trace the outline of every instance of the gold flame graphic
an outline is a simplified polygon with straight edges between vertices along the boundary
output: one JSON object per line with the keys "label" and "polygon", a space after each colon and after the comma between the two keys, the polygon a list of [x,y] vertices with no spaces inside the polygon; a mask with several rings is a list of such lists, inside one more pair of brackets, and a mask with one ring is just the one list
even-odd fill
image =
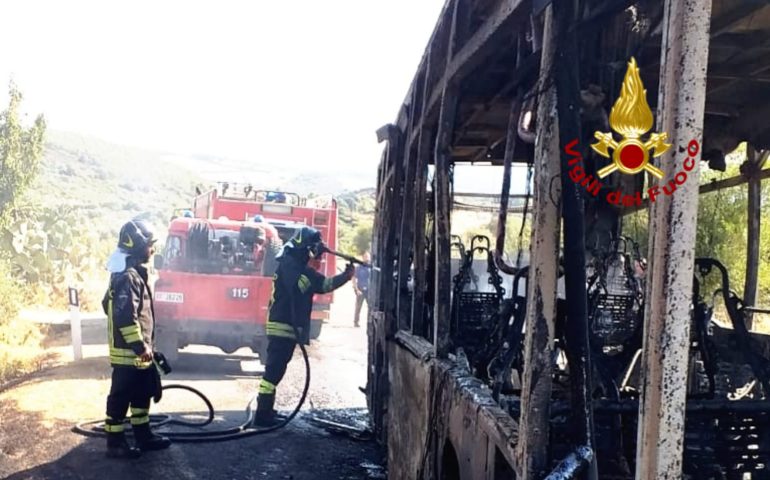
{"label": "gold flame graphic", "polygon": [[635,59],[632,57],[629,62],[628,67],[622,86],[620,96],[612,108],[609,119],[611,128],[626,138],[638,138],[652,128],[654,120],[651,110],[646,100],[646,91],[643,86]]}
{"label": "gold flame graphic", "polygon": [[[649,150],[652,150],[652,157],[658,157],[668,150],[672,145],[665,143],[667,136],[666,132],[652,133],[647,141],[643,141],[639,138],[652,128],[654,120],[651,110],[646,100],[646,91],[643,86],[635,59],[632,57],[628,64],[628,68],[621,89],[620,96],[614,105],[610,113],[609,122],[612,129],[623,137],[619,142],[614,139],[612,132],[602,132],[596,131],[594,135],[598,142],[591,145],[592,149],[601,156],[613,159],[612,163],[600,169],[597,173],[600,179],[618,170],[626,174],[635,174],[645,170],[659,179],[663,178],[663,171],[651,164]],[[631,151],[634,158],[633,149],[643,149],[643,156],[641,163],[635,160],[628,163],[624,163],[623,151]],[[614,151],[611,157],[610,148]],[[625,150],[632,147],[632,150]]]}

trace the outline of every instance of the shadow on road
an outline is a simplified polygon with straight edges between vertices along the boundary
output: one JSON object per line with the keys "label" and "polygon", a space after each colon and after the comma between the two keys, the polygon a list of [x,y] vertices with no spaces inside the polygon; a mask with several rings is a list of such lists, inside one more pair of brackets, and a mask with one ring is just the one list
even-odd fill
{"label": "shadow on road", "polygon": [[[74,421],[102,416],[111,373],[107,354],[105,325],[84,325],[83,332],[85,359],[61,365],[24,384],[16,395],[28,402],[24,404],[5,403],[0,395],[0,407],[8,407],[0,421],[0,449],[12,442],[13,456],[0,451],[0,478],[23,479],[199,479],[367,479],[386,478],[381,451],[366,430],[367,412],[359,407],[365,404],[358,388],[366,382],[366,330],[351,328],[352,308],[352,292],[341,292],[335,307],[335,317],[344,320],[326,325],[320,340],[309,347],[313,376],[305,409],[293,423],[281,431],[223,443],[175,444],[167,451],[149,453],[136,462],[115,462],[104,458],[104,439],[83,437],[70,432]],[[246,420],[245,406],[256,394],[264,367],[247,348],[228,355],[212,347],[191,345],[180,352],[179,358],[172,363],[173,372],[163,378],[164,385],[183,384],[196,388],[208,396],[217,409],[214,423],[206,428],[228,428],[242,424]],[[198,421],[206,418],[204,405],[188,391],[165,391],[160,403],[151,407],[152,413],[176,412],[173,416]],[[285,412],[299,398],[305,380],[303,363],[298,350],[281,385],[276,407]],[[70,333],[68,328],[58,332],[51,350],[60,353],[65,360],[71,358]],[[11,425],[22,438],[17,440],[7,434]],[[21,407],[33,412],[18,412]],[[190,430],[175,425],[173,429]]]}
{"label": "shadow on road", "polygon": [[[315,425],[311,418],[316,412],[311,411],[300,415],[292,424],[280,431],[219,443],[186,444],[176,443],[169,450],[161,452],[149,452],[136,461],[117,461],[104,458],[104,440],[100,438],[89,438],[62,455],[57,460],[10,474],[9,480],[75,479],[124,480],[139,478],[225,479],[234,478],[272,478],[297,480],[324,479],[384,479],[383,457],[378,446],[371,440],[361,441],[337,432],[332,433]],[[217,414],[217,421],[205,429],[226,428],[243,422],[243,412],[227,411]],[[350,412],[327,410],[319,414],[324,417],[339,419],[351,417]],[[75,435],[59,429],[60,435]],[[12,472],[0,470],[4,475]]]}
{"label": "shadow on road", "polygon": [[210,353],[189,353],[183,351],[179,353],[179,357],[172,365],[173,372],[164,378],[170,381],[177,380],[190,380],[232,378],[252,378],[261,377],[264,372],[262,365],[252,356]]}

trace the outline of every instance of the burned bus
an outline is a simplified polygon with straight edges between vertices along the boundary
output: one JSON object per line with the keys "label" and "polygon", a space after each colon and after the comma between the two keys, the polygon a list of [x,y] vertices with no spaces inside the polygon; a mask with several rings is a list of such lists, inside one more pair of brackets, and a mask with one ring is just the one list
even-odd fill
{"label": "burned bus", "polygon": [[[770,336],[753,329],[752,319],[769,312],[757,300],[761,181],[770,176],[765,166],[770,145],[770,93],[766,78],[770,15],[768,2],[699,0],[608,1],[447,0],[395,121],[376,132],[384,148],[379,166],[373,258],[376,267],[370,292],[368,400],[374,431],[388,450],[389,478],[503,479],[770,478]],[[734,246],[748,256],[745,282],[724,266],[724,259],[694,256],[699,195],[747,184],[749,189],[747,244]],[[455,185],[463,168],[489,168],[498,192],[496,232],[465,244],[453,236],[452,222],[459,203]],[[522,215],[531,229],[526,262],[512,262],[505,247],[506,229],[512,215]],[[700,185],[700,171],[724,169],[725,157],[742,142],[749,144],[739,176]],[[623,222],[631,213],[646,211],[648,237],[624,237]],[[524,192],[510,192],[513,174],[531,177]],[[484,273],[485,289],[470,280]],[[513,209],[512,197],[525,199]]]}

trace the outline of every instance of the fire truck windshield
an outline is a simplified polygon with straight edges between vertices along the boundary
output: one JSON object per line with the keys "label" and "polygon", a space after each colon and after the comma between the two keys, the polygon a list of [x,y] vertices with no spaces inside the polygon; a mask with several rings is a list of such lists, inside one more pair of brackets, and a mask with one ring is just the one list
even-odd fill
{"label": "fire truck windshield", "polygon": [[264,233],[256,226],[243,225],[237,230],[209,228],[206,223],[196,223],[185,236],[169,236],[164,254],[166,268],[172,270],[208,274],[237,275],[262,275],[264,262],[267,251]]}

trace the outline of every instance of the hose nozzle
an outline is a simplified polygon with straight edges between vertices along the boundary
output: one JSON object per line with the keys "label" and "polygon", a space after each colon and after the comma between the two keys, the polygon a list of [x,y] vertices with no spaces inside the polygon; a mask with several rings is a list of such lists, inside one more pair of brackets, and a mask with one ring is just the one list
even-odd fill
{"label": "hose nozzle", "polygon": [[343,259],[353,264],[357,264],[366,267],[379,271],[379,268],[373,267],[371,263],[365,262],[364,261],[349,255],[339,252],[330,249],[324,245],[325,252],[333,255]]}

